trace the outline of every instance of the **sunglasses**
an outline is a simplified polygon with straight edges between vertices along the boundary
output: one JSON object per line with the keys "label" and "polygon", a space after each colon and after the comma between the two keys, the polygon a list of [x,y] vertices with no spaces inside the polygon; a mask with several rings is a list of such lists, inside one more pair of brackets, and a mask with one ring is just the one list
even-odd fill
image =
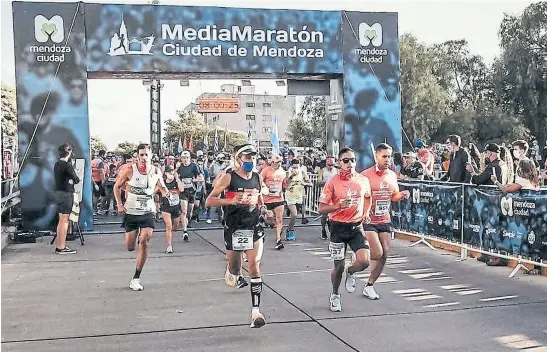
{"label": "sunglasses", "polygon": [[343,163],[347,164],[351,162],[353,163],[355,162],[355,158],[342,158],[341,161],[342,159]]}

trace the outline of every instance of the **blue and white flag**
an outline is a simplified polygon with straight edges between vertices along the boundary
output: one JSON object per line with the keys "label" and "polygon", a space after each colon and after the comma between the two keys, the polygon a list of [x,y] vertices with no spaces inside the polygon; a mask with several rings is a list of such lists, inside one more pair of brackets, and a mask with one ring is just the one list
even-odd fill
{"label": "blue and white flag", "polygon": [[273,129],[271,137],[272,149],[272,154],[275,155],[281,155],[280,151],[279,140],[278,123],[278,119],[277,115],[274,115],[273,125]]}
{"label": "blue and white flag", "polygon": [[219,148],[218,134],[218,130],[216,127],[215,131],[214,146],[214,152],[218,152]]}
{"label": "blue and white flag", "polygon": [[182,153],[183,149],[181,138],[181,136],[179,139],[178,146],[177,150],[178,154]]}

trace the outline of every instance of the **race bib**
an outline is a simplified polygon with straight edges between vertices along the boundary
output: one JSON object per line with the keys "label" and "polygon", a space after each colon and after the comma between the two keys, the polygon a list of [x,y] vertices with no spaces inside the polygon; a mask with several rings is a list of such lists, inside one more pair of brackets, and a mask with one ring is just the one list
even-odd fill
{"label": "race bib", "polygon": [[278,182],[274,182],[270,185],[269,190],[269,196],[271,196],[275,197],[280,196],[282,188],[282,184]]}
{"label": "race bib", "polygon": [[336,261],[343,260],[345,259],[345,245],[344,243],[340,243],[332,242],[332,240],[329,244],[330,258]]}
{"label": "race bib", "polygon": [[254,245],[253,238],[254,230],[236,230],[232,235],[232,250],[237,251],[243,251],[253,249]]}
{"label": "race bib", "polygon": [[111,182],[115,183],[116,182],[116,178],[108,178],[108,181]]}
{"label": "race bib", "polygon": [[150,197],[137,197],[135,204],[136,203],[135,209],[139,211],[143,211],[145,212],[150,210],[149,203]]}
{"label": "race bib", "polygon": [[190,188],[194,188],[194,186],[191,178],[184,178],[183,180],[182,178],[183,187],[186,189]]}
{"label": "race bib", "polygon": [[168,196],[169,205],[171,206],[175,206],[179,205],[180,201],[180,198],[178,193],[170,193]]}
{"label": "race bib", "polygon": [[389,215],[390,205],[391,201],[389,200],[377,200],[375,203],[374,215],[379,217],[381,216],[385,216]]}

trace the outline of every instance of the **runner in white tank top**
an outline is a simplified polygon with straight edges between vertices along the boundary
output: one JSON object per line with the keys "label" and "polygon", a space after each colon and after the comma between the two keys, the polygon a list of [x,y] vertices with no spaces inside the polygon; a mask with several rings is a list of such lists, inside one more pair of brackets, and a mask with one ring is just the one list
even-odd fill
{"label": "runner in white tank top", "polygon": [[[116,198],[118,209],[118,213],[125,213],[122,226],[125,228],[126,236],[125,235],[127,250],[132,251],[135,249],[138,230],[139,234],[139,245],[136,269],[134,276],[130,283],[129,287],[136,292],[144,289],[140,282],[140,274],[147,258],[147,252],[148,246],[155,224],[155,218],[156,208],[153,196],[158,190],[166,198],[170,193],[163,182],[161,170],[159,168],[152,165],[152,153],[148,144],[140,144],[137,149],[137,162],[129,167],[123,169],[120,174],[114,186],[114,193]],[[121,201],[121,187],[126,185],[126,193],[127,195],[125,205]]]}

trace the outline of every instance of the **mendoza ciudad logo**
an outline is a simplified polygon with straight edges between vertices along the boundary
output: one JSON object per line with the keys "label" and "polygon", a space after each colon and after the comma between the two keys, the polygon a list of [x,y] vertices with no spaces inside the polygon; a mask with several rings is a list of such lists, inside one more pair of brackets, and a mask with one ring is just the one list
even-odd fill
{"label": "mendoza ciudad logo", "polygon": [[359,56],[359,61],[363,63],[378,64],[383,62],[384,57],[388,55],[388,50],[381,48],[383,44],[383,29],[381,23],[375,23],[372,25],[362,22],[359,26],[359,40],[361,47],[354,49],[354,54]]}
{"label": "mendoza ciudad logo", "polygon": [[65,39],[64,32],[64,22],[62,17],[58,15],[55,15],[49,19],[42,15],[36,15],[34,22],[34,30],[35,40],[39,43],[44,43],[44,45],[30,45],[30,53],[36,53],[36,62],[65,62],[65,53],[71,53],[71,48],[62,44]]}

